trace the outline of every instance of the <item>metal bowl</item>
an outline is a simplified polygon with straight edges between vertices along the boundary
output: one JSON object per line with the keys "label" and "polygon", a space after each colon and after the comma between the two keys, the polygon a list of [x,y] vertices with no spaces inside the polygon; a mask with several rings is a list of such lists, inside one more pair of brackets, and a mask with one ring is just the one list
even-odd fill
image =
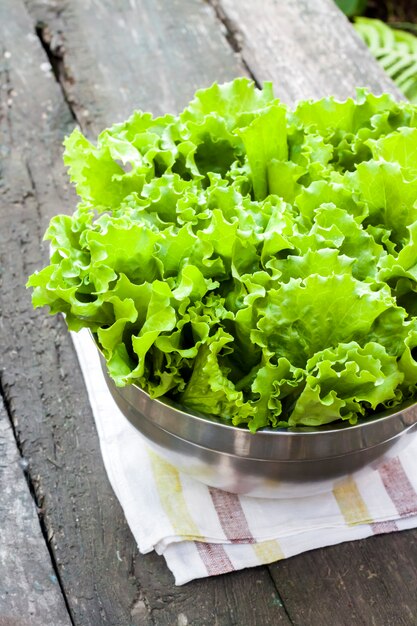
{"label": "metal bowl", "polygon": [[231,492],[259,497],[294,497],[311,495],[331,489],[335,477],[358,471],[369,466],[375,467],[389,456],[396,454],[412,440],[412,436],[417,430],[417,403],[411,403],[350,426],[344,424],[328,427],[272,430],[265,429],[254,434],[245,429],[227,425],[214,418],[186,410],[166,399],[153,399],[136,385],[118,388],[108,375],[103,357],[100,355],[104,374],[110,391],[120,410],[156,451],[181,471],[191,475],[205,484]]}

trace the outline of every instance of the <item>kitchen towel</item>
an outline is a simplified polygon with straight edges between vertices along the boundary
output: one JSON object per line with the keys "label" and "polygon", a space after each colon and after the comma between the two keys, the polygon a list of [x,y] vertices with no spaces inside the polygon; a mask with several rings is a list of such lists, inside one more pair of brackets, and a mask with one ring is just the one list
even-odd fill
{"label": "kitchen towel", "polygon": [[382,533],[417,527],[417,436],[399,456],[390,458],[381,466],[336,480],[326,492],[306,497],[267,499],[239,496],[208,487],[181,473],[151,450],[143,438],[121,413],[111,396],[102,373],[98,353],[88,332],[84,330],[72,335],[85,381],[99,437],[104,464],[112,487],[124,511],[129,526],[142,553],[153,551],[163,555],[179,586],[194,579],[273,562],[309,550]]}

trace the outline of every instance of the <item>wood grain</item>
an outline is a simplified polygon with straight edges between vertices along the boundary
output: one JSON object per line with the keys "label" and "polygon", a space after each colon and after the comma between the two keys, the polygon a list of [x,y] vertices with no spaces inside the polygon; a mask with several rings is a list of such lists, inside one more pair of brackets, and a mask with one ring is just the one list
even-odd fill
{"label": "wood grain", "polygon": [[332,0],[264,0],[256,3],[252,0],[211,0],[225,23],[248,68],[260,83],[265,80],[273,80],[276,95],[286,102],[293,103],[298,99],[313,98],[334,95],[342,99],[354,95],[356,86],[367,87],[377,93],[388,90],[399,94],[391,81],[374,59],[345,17]]}
{"label": "wood grain", "polygon": [[43,624],[54,624],[54,626],[70,626],[70,620],[40,527],[37,512],[20,464],[22,460],[15,441],[5,407],[0,399],[0,591],[0,624],[8,624],[16,626],[39,626]]}
{"label": "wood grain", "polygon": [[193,581],[182,587],[173,587],[172,576],[165,565],[161,566],[161,559],[154,553],[136,562],[135,573],[143,590],[145,601],[150,606],[152,622],[155,626],[289,626],[293,624],[287,614],[280,596],[266,567],[254,568],[220,576]]}
{"label": "wood grain", "polygon": [[69,190],[62,164],[62,138],[72,129],[74,121],[36,35],[34,25],[20,0],[4,0],[0,5],[1,76],[0,157],[0,265],[2,269],[0,343],[0,367],[3,389],[22,450],[29,463],[29,476],[44,514],[44,521],[53,555],[64,587],[74,623],[86,625],[132,624],[130,609],[138,594],[138,585],[131,573],[131,564],[136,554],[136,547],[105,476],[91,413],[70,339],[62,319],[46,317],[45,311],[34,312],[25,283],[29,274],[47,261],[47,246],[41,243],[44,230],[52,215],[72,208],[76,198]]}
{"label": "wood grain", "polygon": [[[73,209],[75,202],[62,168],[62,138],[73,126],[74,120],[59,86],[55,81],[46,56],[34,34],[35,24],[46,15],[29,17],[19,0],[7,0],[0,4],[0,40],[2,44],[2,80],[7,86],[3,93],[1,124],[0,263],[3,269],[3,284],[0,293],[0,305],[4,313],[0,327],[2,383],[23,451],[29,462],[29,475],[42,507],[51,548],[65,591],[73,623],[80,626],[121,626],[188,623],[198,626],[208,624],[252,626],[256,621],[266,625],[290,623],[277,597],[275,586],[266,567],[236,576],[192,583],[177,589],[163,559],[154,555],[140,556],[106,477],[93,420],[84,385],[68,333],[62,320],[47,317],[44,311],[34,312],[24,285],[29,274],[46,263],[47,247],[41,245],[41,238],[51,215]],[[91,77],[100,82],[104,93],[121,78],[119,65],[109,56],[105,73],[101,74],[92,39],[104,39],[108,24],[94,18],[90,3],[71,2],[71,11],[55,14],[65,32],[67,50],[76,48],[84,36],[82,50],[91,49],[88,63],[75,52],[72,58],[86,64],[71,66],[69,71],[84,78],[74,82],[71,97],[81,104],[75,108],[85,130],[113,122],[117,101],[97,98],[89,93]],[[213,80],[215,67],[222,67],[223,75],[232,77],[240,68],[223,41],[215,58],[196,57],[192,76],[205,84]],[[173,109],[189,98],[192,79],[182,76],[191,62],[188,57],[170,78],[168,95]],[[133,108],[144,95],[153,101],[152,85],[134,68],[127,66],[124,72],[132,86],[124,113]],[[201,38],[199,45],[215,52],[216,37],[222,43],[214,13],[203,6],[200,26],[194,25]],[[107,2],[109,24],[117,24],[117,7],[111,12]],[[144,12],[148,6],[145,2],[136,13],[136,21],[145,19]],[[261,602],[258,606],[248,600],[255,587]],[[86,101],[90,114],[80,115]],[[149,48],[148,60],[159,55]],[[55,21],[47,24],[53,37]],[[183,32],[174,23],[171,28],[174,33]],[[174,34],[169,44],[175,48]],[[201,6],[191,2],[186,6]]]}
{"label": "wood grain", "polygon": [[417,608],[416,582],[417,578],[417,532],[413,530],[387,535],[381,535],[364,540],[313,551],[273,565],[270,569],[293,623],[302,626],[365,626],[409,626],[416,624]]}
{"label": "wood grain", "polygon": [[52,52],[63,60],[59,64],[60,76],[67,98],[84,130],[91,130],[94,135],[105,126],[125,119],[137,108],[157,114],[180,111],[192,97],[196,89],[209,86],[215,81],[225,81],[246,73],[246,69],[228,44],[211,7],[202,0],[72,0],[57,2],[38,0],[25,0],[34,19],[41,27]]}

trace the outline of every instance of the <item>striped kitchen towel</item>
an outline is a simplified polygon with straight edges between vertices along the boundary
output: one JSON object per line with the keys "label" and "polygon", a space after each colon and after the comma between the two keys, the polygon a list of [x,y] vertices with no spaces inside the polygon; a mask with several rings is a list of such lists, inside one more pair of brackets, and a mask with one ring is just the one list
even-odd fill
{"label": "striped kitchen towel", "polygon": [[336,480],[329,491],[301,498],[264,499],[238,496],[208,487],[179,472],[149,448],[141,436],[120,413],[108,390],[102,374],[98,354],[87,331],[80,331],[73,339],[85,380],[100,440],[102,455],[109,479],[125,513],[127,521],[142,553],[154,550],[165,558],[178,586],[196,578],[219,574],[275,561],[309,550],[377,534],[417,527],[417,438],[397,457],[391,458],[381,467]]}

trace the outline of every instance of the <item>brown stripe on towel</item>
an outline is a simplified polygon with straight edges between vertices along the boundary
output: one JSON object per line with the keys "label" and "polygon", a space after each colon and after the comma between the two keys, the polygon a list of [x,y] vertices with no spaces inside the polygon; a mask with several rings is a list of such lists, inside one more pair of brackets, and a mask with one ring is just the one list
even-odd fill
{"label": "brown stripe on towel", "polygon": [[393,532],[398,530],[397,524],[393,521],[391,520],[387,520],[389,521],[376,522],[372,524],[371,525],[372,530],[375,535]]}
{"label": "brown stripe on towel", "polygon": [[389,496],[397,509],[400,516],[407,516],[417,513],[417,494],[404,469],[399,458],[395,457],[382,464],[378,469],[385,488]]}
{"label": "brown stripe on towel", "polygon": [[208,575],[218,575],[230,572],[235,569],[228,556],[222,544],[205,543],[196,541],[195,544],[197,548],[199,555],[207,570]]}
{"label": "brown stripe on towel", "polygon": [[209,491],[222,528],[228,540],[232,543],[255,543],[255,539],[250,531],[247,520],[238,496],[218,489],[210,488]]}

